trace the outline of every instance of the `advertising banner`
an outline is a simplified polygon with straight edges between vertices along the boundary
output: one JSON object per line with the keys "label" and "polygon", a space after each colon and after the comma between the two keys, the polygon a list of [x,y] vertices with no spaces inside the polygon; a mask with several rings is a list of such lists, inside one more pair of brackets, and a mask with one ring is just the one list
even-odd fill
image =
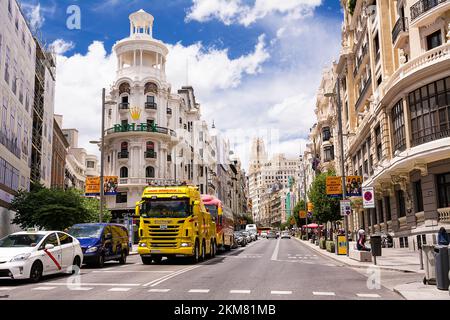
{"label": "advertising banner", "polygon": [[346,255],[347,253],[347,247],[346,236],[344,235],[338,235],[337,238],[338,245],[337,248],[337,254],[340,255]]}
{"label": "advertising banner", "polygon": [[[100,196],[100,177],[88,177],[86,178],[85,189],[85,195],[88,196]],[[118,177],[116,176],[105,176],[104,179],[104,195],[115,195],[117,194],[118,182]]]}
{"label": "advertising banner", "polygon": [[373,187],[364,187],[363,189],[362,187],[363,199],[363,208],[375,208],[375,204],[374,189]]}
{"label": "advertising banner", "polygon": [[86,177],[85,188],[85,195],[88,196],[99,196],[100,194],[100,177]]}
{"label": "advertising banner", "polygon": [[347,176],[346,179],[346,192],[347,196],[352,197],[362,197],[362,186],[363,178],[360,176]]}
{"label": "advertising banner", "polygon": [[327,196],[332,197],[341,197],[342,195],[342,181],[341,177],[328,176],[327,178],[326,176],[326,192]]}

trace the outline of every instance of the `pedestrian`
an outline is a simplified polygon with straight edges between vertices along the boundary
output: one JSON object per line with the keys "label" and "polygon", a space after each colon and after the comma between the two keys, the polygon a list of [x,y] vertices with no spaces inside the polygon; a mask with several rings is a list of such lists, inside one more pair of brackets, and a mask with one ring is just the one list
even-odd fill
{"label": "pedestrian", "polygon": [[362,251],[370,251],[370,249],[365,246],[365,242],[366,240],[365,235],[365,231],[361,226],[360,229],[358,232],[357,249],[357,250]]}
{"label": "pedestrian", "polygon": [[448,246],[449,244],[449,237],[447,232],[445,228],[443,227],[441,227],[438,233],[438,245],[444,245]]}

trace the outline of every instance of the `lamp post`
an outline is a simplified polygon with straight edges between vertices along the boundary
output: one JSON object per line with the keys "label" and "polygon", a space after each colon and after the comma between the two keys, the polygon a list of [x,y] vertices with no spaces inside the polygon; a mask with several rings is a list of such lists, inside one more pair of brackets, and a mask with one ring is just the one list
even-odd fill
{"label": "lamp post", "polygon": [[100,209],[99,222],[101,223],[103,219],[104,194],[104,147],[105,125],[105,108],[107,104],[112,105],[116,103],[110,100],[106,102],[105,99],[106,94],[106,90],[104,87],[102,90],[102,108],[101,141],[90,141],[90,143],[95,144],[100,144],[100,150],[101,154],[100,158]]}
{"label": "lamp post", "polygon": [[[338,132],[340,148],[340,155],[341,161],[340,161],[342,184],[342,200],[346,199],[345,173],[344,164],[344,157],[343,136],[344,136],[342,128],[342,111],[340,95],[340,87],[339,76],[336,82],[336,92],[329,93],[325,93],[324,97],[334,98],[337,100],[337,104],[338,126]],[[349,255],[348,229],[348,217],[346,214],[344,217],[345,232],[347,252],[346,253],[348,257]]]}

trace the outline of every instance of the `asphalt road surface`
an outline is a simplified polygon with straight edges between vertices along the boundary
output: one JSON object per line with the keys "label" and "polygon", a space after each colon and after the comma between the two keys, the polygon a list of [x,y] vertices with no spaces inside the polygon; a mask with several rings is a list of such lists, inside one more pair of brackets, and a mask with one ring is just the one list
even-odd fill
{"label": "asphalt road surface", "polygon": [[316,253],[295,239],[268,239],[261,238],[245,247],[231,250],[199,264],[193,265],[181,260],[171,261],[163,260],[161,264],[143,265],[138,255],[129,256],[126,266],[113,262],[107,262],[102,269],[82,267],[80,276],[61,275],[46,277],[36,284],[6,280],[0,280],[0,299],[72,300],[106,300],[110,299],[129,300],[161,299],[166,300],[230,299],[235,300],[271,300],[276,299],[305,300],[342,299],[365,300],[369,299],[386,300],[402,299],[401,296],[382,286],[377,285],[376,272],[366,273],[358,272],[335,261]]}

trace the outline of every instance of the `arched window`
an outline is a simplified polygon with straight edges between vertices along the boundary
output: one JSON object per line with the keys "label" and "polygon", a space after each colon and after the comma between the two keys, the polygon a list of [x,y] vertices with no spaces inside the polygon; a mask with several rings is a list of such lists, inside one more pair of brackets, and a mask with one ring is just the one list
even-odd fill
{"label": "arched window", "polygon": [[128,178],[128,168],[126,167],[121,167],[120,170],[120,178]]}
{"label": "arched window", "polygon": [[122,142],[121,145],[121,151],[127,151],[128,149],[128,142]]}
{"label": "arched window", "polygon": [[145,94],[147,94],[149,92],[153,92],[155,94],[159,93],[158,92],[158,88],[156,84],[151,82],[149,82],[145,84],[144,93]]}
{"label": "arched window", "polygon": [[146,146],[146,151],[154,151],[154,142],[150,141],[147,141]]}
{"label": "arched window", "polygon": [[119,87],[119,95],[121,95],[121,94],[126,92],[126,93],[130,94],[131,92],[129,83],[126,82],[122,83]]}
{"label": "arched window", "polygon": [[146,168],[146,178],[154,178],[155,176],[155,171],[154,167],[150,166]]}

